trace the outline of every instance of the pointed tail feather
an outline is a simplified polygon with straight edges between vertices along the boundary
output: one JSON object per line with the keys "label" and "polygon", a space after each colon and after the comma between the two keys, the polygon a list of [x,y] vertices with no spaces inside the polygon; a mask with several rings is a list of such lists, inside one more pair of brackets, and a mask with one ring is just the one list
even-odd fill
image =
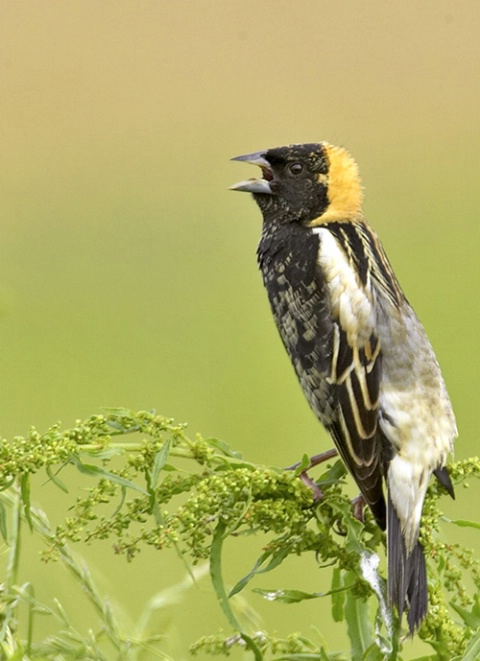
{"label": "pointed tail feather", "polygon": [[400,623],[404,610],[408,609],[407,620],[411,636],[420,625],[427,612],[428,604],[428,596],[425,558],[422,545],[417,541],[412,551],[407,555],[404,538],[402,534],[400,521],[389,494],[387,510],[388,516],[387,529],[388,589],[390,602],[397,607]]}
{"label": "pointed tail feather", "polygon": [[453,485],[450,476],[446,467],[439,467],[433,471],[433,473],[437,479],[444,487],[452,498],[455,500],[455,494]]}

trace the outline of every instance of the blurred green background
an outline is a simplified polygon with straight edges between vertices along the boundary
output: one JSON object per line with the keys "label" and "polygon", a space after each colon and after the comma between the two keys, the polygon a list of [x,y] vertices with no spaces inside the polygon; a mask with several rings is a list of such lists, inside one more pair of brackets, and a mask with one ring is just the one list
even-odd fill
{"label": "blurred green background", "polygon": [[[190,431],[221,437],[253,461],[284,466],[332,445],[306,404],[276,332],[256,264],[255,251],[260,229],[260,213],[248,196],[227,191],[228,185],[254,174],[249,167],[228,160],[236,155],[293,142],[326,141],[347,146],[359,163],[366,191],[366,215],[381,237],[403,287],[422,320],[436,350],[454,404],[460,432],[455,454],[460,459],[476,452],[478,392],[480,145],[480,6],[476,0],[384,3],[267,0],[197,1],[2,0],[0,25],[2,158],[0,320],[1,434],[7,438],[25,432],[32,423],[41,431],[60,418],[65,426],[106,406],[149,408],[190,423]],[[106,547],[76,548],[99,567],[99,582],[134,620],[148,596],[184,576],[179,561],[165,553],[146,553],[130,566]],[[166,647],[178,660],[196,637],[226,625],[205,580],[182,605],[169,611],[176,633]],[[320,624],[329,606],[312,602],[294,607],[263,603],[254,595],[250,601],[264,616],[263,626],[281,633]],[[44,567],[33,553],[30,577],[68,601],[68,584],[58,566]],[[285,586],[325,591],[322,573],[293,560],[285,572]],[[249,557],[232,550],[231,581],[246,572],[264,542],[258,538]],[[454,510],[472,511],[472,497],[461,493]],[[341,627],[323,632],[330,645],[341,644]],[[45,485],[42,503],[54,505],[59,493]]]}

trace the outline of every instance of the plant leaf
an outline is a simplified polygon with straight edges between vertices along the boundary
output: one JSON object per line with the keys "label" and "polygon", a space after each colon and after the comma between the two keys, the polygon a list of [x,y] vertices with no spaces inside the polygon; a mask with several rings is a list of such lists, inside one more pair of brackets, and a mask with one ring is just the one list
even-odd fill
{"label": "plant leaf", "polygon": [[457,520],[445,519],[450,523],[452,523],[460,527],[469,527],[473,528],[480,529],[480,522],[458,519]]}
{"label": "plant leaf", "polygon": [[338,483],[346,474],[346,469],[344,464],[342,460],[337,460],[333,465],[324,472],[316,482],[319,486],[323,487]]}
{"label": "plant leaf", "polygon": [[148,492],[135,483],[105,469],[95,465],[82,463],[77,457],[71,457],[72,461],[80,472],[87,475],[104,478],[118,484],[123,487],[129,488],[140,492],[145,495],[149,495]]}
{"label": "plant leaf", "polygon": [[115,509],[112,515],[112,519],[119,513],[122,508],[126,498],[127,492],[125,487],[121,487],[121,494],[120,501],[118,505]]}
{"label": "plant leaf", "polygon": [[[255,575],[269,572],[279,566],[288,555],[289,555],[292,544],[286,544],[285,546],[272,550],[267,550],[259,557],[251,571],[245,576],[237,582],[237,583],[231,590],[229,594],[230,598],[245,588],[245,587]],[[269,562],[263,567],[261,566],[270,558]]]}
{"label": "plant leaf", "polygon": [[221,607],[230,624],[239,632],[246,644],[247,648],[250,648],[254,655],[256,661],[263,661],[263,655],[251,637],[243,631],[240,623],[237,619],[231,607],[223,580],[221,565],[221,557],[226,530],[226,525],[220,519],[213,535],[210,553],[210,574],[212,583]]}
{"label": "plant leaf", "polygon": [[386,658],[390,659],[392,657],[385,657],[385,655],[374,642],[365,652],[362,656],[362,661],[385,661]]}
{"label": "plant leaf", "polygon": [[[353,590],[349,590],[346,596],[344,612],[347,625],[347,630],[351,643],[351,649],[352,661],[361,661],[364,653],[374,643],[369,618],[369,609],[367,601],[353,594]],[[351,571],[346,574],[346,583],[352,584],[359,578],[355,572]]]}
{"label": "plant leaf", "polygon": [[7,517],[7,511],[4,503],[0,500],[0,532],[3,538],[6,543],[8,542],[8,538]]}
{"label": "plant leaf", "polygon": [[204,441],[213,447],[219,450],[226,456],[241,460],[243,459],[243,455],[241,452],[232,450],[230,446],[224,441],[219,439],[213,438],[208,438]]}
{"label": "plant leaf", "polygon": [[33,523],[31,513],[31,502],[30,479],[30,474],[26,473],[21,475],[20,482],[21,495],[24,507],[25,516],[31,530],[33,531]]}
{"label": "plant leaf", "polygon": [[333,571],[332,580],[332,591],[332,617],[335,622],[341,622],[344,618],[345,597],[346,597],[341,571],[339,567],[335,567]]}
{"label": "plant leaf", "polygon": [[84,450],[81,445],[77,448],[79,453],[90,457],[99,460],[105,460],[107,461],[111,459],[115,456],[121,456],[124,452],[121,448],[115,447],[106,447],[98,449],[92,449]]}
{"label": "plant leaf", "polygon": [[295,476],[299,476],[300,475],[310,467],[310,458],[308,454],[304,454],[299,464],[295,470]]}
{"label": "plant leaf", "polygon": [[46,465],[46,472],[48,476],[50,481],[52,482],[65,493],[69,493],[68,489],[64,482],[59,478],[57,474],[53,473],[52,469],[50,465]]}
{"label": "plant leaf", "polygon": [[170,437],[164,444],[160,450],[156,453],[154,461],[152,475],[151,484],[151,488],[154,489],[157,485],[159,476],[166,463],[171,449],[172,444],[172,440]]}
{"label": "plant leaf", "polygon": [[[324,593],[310,593],[299,590],[291,589],[268,590],[256,588],[252,591],[260,595],[269,601],[278,601],[289,604],[296,603],[306,600],[319,598],[331,595],[331,591]],[[345,588],[339,588],[343,591]]]}
{"label": "plant leaf", "polygon": [[450,602],[451,607],[457,612],[464,621],[467,626],[475,630],[480,627],[480,617],[478,611],[478,596],[477,599],[477,603],[473,607],[471,612],[459,606],[458,604]]}

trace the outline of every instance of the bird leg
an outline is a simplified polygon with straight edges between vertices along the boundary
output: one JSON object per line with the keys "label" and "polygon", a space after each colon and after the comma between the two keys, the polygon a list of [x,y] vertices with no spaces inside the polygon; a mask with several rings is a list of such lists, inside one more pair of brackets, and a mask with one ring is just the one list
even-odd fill
{"label": "bird leg", "polygon": [[[338,451],[334,448],[311,457],[310,458],[308,467],[301,472],[299,477],[304,484],[312,490],[315,502],[320,501],[323,497],[323,492],[308,474],[309,470],[314,467],[329,460],[338,455]],[[367,502],[361,493],[351,501],[352,508],[354,517],[359,521],[364,523],[364,508]],[[302,462],[298,462],[295,464],[285,469],[287,470],[294,470],[300,466]]]}
{"label": "bird leg", "polygon": [[351,501],[352,508],[354,517],[363,524],[364,522],[364,508],[366,504],[366,501],[363,495],[361,493]]}
{"label": "bird leg", "polygon": [[309,477],[306,471],[304,471],[299,475],[300,479],[305,485],[311,489],[313,493],[314,501],[316,503],[323,499],[323,492],[318,486],[313,479]]}
{"label": "bird leg", "polygon": [[[308,470],[338,455],[337,449],[333,448],[332,449],[322,453],[310,457],[309,464],[300,474],[300,478],[303,483],[313,491],[315,503],[319,501],[323,498],[323,492],[314,481],[313,479],[308,476]],[[287,470],[296,470],[303,462],[298,462],[295,464],[285,469]]]}

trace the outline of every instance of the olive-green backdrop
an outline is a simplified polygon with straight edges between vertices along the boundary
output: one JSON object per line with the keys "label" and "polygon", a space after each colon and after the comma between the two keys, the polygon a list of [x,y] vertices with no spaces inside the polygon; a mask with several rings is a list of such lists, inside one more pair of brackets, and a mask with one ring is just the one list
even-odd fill
{"label": "olive-green backdrop", "polygon": [[[2,0],[0,7],[2,173],[0,256],[0,433],[8,438],[25,432],[32,423],[42,430],[60,418],[65,426],[106,406],[149,408],[190,423],[190,431],[221,437],[253,461],[284,466],[332,445],[306,405],[273,324],[254,258],[261,216],[248,196],[227,191],[228,185],[255,174],[248,165],[228,162],[231,156],[288,143],[326,140],[349,148],[359,163],[366,192],[366,216],[379,233],[407,295],[425,325],[443,369],[459,423],[458,458],[475,453],[478,436],[479,381],[480,105],[480,6],[476,0],[415,2],[291,0],[174,1],[134,0]],[[174,554],[145,552],[130,566],[107,545],[75,548],[98,568],[97,581],[133,620],[151,595],[183,577],[183,569]],[[170,620],[172,641],[164,647],[175,659],[184,659],[188,645],[200,635],[227,626],[204,579],[186,600],[159,617],[159,630]],[[341,626],[324,628],[329,605],[315,602],[290,607],[265,603],[253,594],[248,599],[265,620],[258,625],[283,633],[319,625],[331,647],[345,645]],[[55,593],[69,606],[70,585],[61,567],[41,565],[34,548],[23,576],[35,580],[44,599]],[[284,586],[321,591],[329,588],[313,562],[292,560],[281,576]],[[232,548],[227,575],[233,582],[246,572],[265,541],[261,538]],[[39,483],[36,495],[54,520],[64,512],[63,497],[55,488]],[[478,508],[478,490],[459,494],[455,508],[465,516]],[[262,587],[279,586],[273,576],[258,583]],[[70,606],[82,617],[83,605],[76,600]]]}

